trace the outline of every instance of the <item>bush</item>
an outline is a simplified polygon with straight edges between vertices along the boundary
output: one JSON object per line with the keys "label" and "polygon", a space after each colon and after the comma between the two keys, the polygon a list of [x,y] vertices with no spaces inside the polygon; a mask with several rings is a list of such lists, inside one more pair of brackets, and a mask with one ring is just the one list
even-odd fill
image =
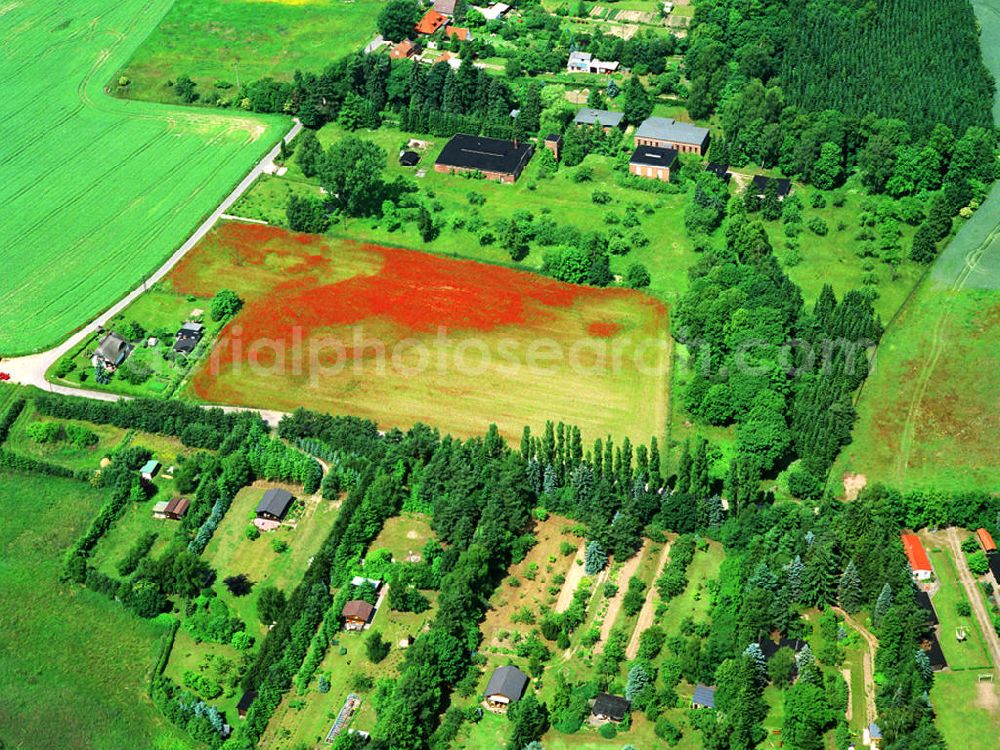
{"label": "bush", "polygon": [[243,300],[234,292],[227,289],[223,289],[216,294],[212,301],[210,310],[213,321],[222,321],[235,315],[239,312],[243,305]]}
{"label": "bush", "polygon": [[67,440],[76,448],[85,448],[92,447],[98,444],[99,438],[96,433],[82,426],[68,423],[65,427],[65,435]]}
{"label": "bush", "polygon": [[581,166],[573,173],[573,181],[577,183],[592,181],[594,176],[593,169],[588,166]]}
{"label": "bush", "polygon": [[606,205],[612,202],[612,197],[610,193],[604,190],[594,190],[591,196],[592,202],[598,205]]}
{"label": "bush", "polygon": [[972,573],[978,576],[987,573],[989,569],[989,564],[985,552],[980,549],[975,552],[968,555],[967,559],[968,565]]}
{"label": "bush", "polygon": [[276,553],[281,554],[285,552],[289,549],[288,543],[282,540],[276,538],[271,541],[272,548]]}
{"label": "bush", "polygon": [[388,655],[391,649],[391,645],[388,641],[384,639],[380,632],[376,630],[370,634],[365,643],[366,655],[371,662],[377,664],[384,660]]}
{"label": "bush", "polygon": [[827,236],[829,229],[825,221],[820,216],[814,216],[808,221],[807,226],[810,231],[819,236]]}
{"label": "bush", "polygon": [[825,208],[827,204],[825,196],[822,192],[814,192],[810,200],[810,204],[812,208],[817,209]]}
{"label": "bush", "polygon": [[602,725],[599,730],[599,734],[604,738],[609,740],[614,738],[617,734],[617,730],[614,724],[609,722]]}
{"label": "bush", "polygon": [[55,443],[62,439],[63,435],[63,430],[62,425],[56,422],[47,422],[37,421],[27,425],[26,432],[29,438],[34,442],[41,444]]}
{"label": "bush", "polygon": [[956,612],[958,616],[963,617],[967,617],[971,616],[971,607],[968,601],[962,600],[956,603]]}
{"label": "bush", "polygon": [[676,745],[680,740],[682,736],[681,730],[666,717],[660,717],[656,722],[654,728],[654,732],[656,736],[665,741],[671,746]]}
{"label": "bush", "polygon": [[245,537],[250,541],[254,541],[258,539],[261,535],[261,533],[257,526],[251,523],[246,526],[244,533]]}
{"label": "bush", "polygon": [[624,280],[627,287],[634,289],[641,289],[649,286],[651,282],[650,274],[647,268],[640,263],[634,263],[629,266],[626,272]]}

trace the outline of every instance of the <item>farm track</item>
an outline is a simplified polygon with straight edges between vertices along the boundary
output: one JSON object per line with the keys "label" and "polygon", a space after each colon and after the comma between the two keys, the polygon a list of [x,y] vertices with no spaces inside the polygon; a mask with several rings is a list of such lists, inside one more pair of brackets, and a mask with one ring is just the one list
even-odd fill
{"label": "farm track", "polygon": [[600,638],[594,649],[595,654],[603,653],[605,645],[616,621],[623,604],[623,600],[628,586],[628,582],[638,569],[648,549],[649,541],[644,539],[641,549],[624,563],[616,580],[619,589],[613,598],[608,603],[608,607],[601,625]]}
{"label": "farm track", "polygon": [[831,609],[844,618],[846,622],[858,632],[866,642],[867,647],[863,657],[863,669],[864,695],[866,707],[866,724],[875,721],[877,713],[875,697],[874,662],[876,652],[878,648],[878,640],[872,633],[859,622],[840,607],[832,607]]}
{"label": "farm track", "polygon": [[930,352],[924,359],[917,381],[917,389],[910,403],[903,426],[900,442],[900,447],[896,458],[894,474],[897,480],[901,480],[906,471],[913,448],[922,403],[926,395],[935,369],[946,347],[946,330],[951,318],[954,301],[965,285],[969,277],[977,268],[986,250],[1000,238],[1000,224],[997,224],[979,244],[966,254],[964,264],[958,275],[945,294],[940,313],[933,330]]}
{"label": "farm track", "polygon": [[668,541],[664,546],[642,608],[640,614],[626,650],[626,658],[632,660],[637,656],[642,632],[648,629],[654,622],[657,595],[655,584],[668,560],[671,545]]}

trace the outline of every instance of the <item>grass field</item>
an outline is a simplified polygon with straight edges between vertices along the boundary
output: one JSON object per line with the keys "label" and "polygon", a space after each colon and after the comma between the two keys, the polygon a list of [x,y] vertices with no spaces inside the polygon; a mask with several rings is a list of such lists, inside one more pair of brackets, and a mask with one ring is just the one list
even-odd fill
{"label": "grass field", "polygon": [[[115,603],[93,592],[58,582],[62,553],[82,531],[106,498],[103,492],[76,481],[0,474],[0,510],[5,520],[0,526],[0,590],[3,598],[5,636],[0,646],[0,737],[8,748],[86,750],[119,750],[128,746],[162,750],[185,750],[190,747],[181,734],[165,723],[146,696],[146,680],[166,628],[162,622],[140,620]],[[30,497],[31,511],[26,513],[24,502]]]}
{"label": "grass field", "polygon": [[[973,616],[958,616],[956,608],[959,603],[968,601],[964,589],[958,580],[954,562],[948,550],[930,540],[928,544],[929,553],[934,570],[941,583],[939,590],[931,598],[940,623],[939,639],[946,659],[950,668],[956,671],[973,669],[987,672],[992,665],[991,660],[985,646],[980,628]],[[966,640],[959,642],[956,637],[956,630],[960,627],[966,631]]]}
{"label": "grass field", "polygon": [[[37,413],[32,402],[28,402],[11,429],[5,446],[17,453],[51,462],[72,469],[97,469],[102,458],[121,443],[126,431],[111,425],[100,425],[72,420],[60,420],[42,416]],[[62,424],[75,424],[85,428],[98,435],[99,441],[95,446],[82,448],[74,447],[68,440],[44,444],[36,442],[28,436],[28,426],[35,422],[54,422]],[[4,409],[0,408],[1,415]]]}
{"label": "grass field", "polygon": [[845,449],[832,474],[831,482],[838,485],[845,472],[863,473],[869,481],[885,481],[903,489],[938,489],[943,490],[990,489],[1000,486],[1000,463],[996,459],[995,446],[1000,439],[1000,395],[989,375],[1000,369],[1000,351],[995,330],[1000,320],[1000,184],[984,204],[964,226],[888,330],[879,348],[876,369],[865,384],[858,405],[859,418],[855,427],[852,444]]}
{"label": "grass field", "polygon": [[0,261],[5,269],[0,284],[0,356],[38,351],[55,343],[136,285],[180,245],[201,219],[208,215],[277,139],[284,120],[118,101],[101,90],[116,68],[157,24],[171,0],[90,0],[85,4],[64,0],[4,4],[0,20],[5,86],[0,108],[0,138],[4,144],[4,158],[0,168],[0,205],[4,205]]}
{"label": "grass field", "polygon": [[266,76],[289,80],[296,69],[319,73],[335,59],[364,47],[376,34],[375,20],[383,4],[377,0],[175,0],[161,23],[135,52],[120,72],[132,80],[128,96],[144,100],[173,101],[173,92],[163,84],[186,74],[198,84],[203,97],[212,92],[234,95],[234,89],[216,87],[216,83],[225,82],[234,87]]}
{"label": "grass field", "polygon": [[978,671],[964,672],[936,672],[930,696],[936,715],[935,723],[942,734],[948,746],[968,750],[994,750],[1000,731],[1000,686],[994,683],[978,681]]}
{"label": "grass field", "polygon": [[520,436],[524,423],[541,430],[548,419],[579,425],[586,438],[609,434],[645,441],[665,428],[669,349],[666,308],[658,301],[632,291],[571,286],[528,273],[408,251],[289,233],[275,228],[233,223],[219,227],[165,280],[178,295],[200,294],[225,282],[248,300],[244,309],[223,334],[214,352],[193,376],[189,392],[205,401],[292,410],[298,406],[369,417],[387,426],[408,426],[419,420],[462,435],[480,434],[494,421],[507,437]]}
{"label": "grass field", "polygon": [[[254,635],[265,633],[256,615],[256,599],[261,585],[268,584],[289,592],[299,581],[333,525],[339,506],[316,497],[301,498],[301,488],[259,482],[240,491],[205,551],[205,557],[217,572],[220,581],[229,576],[246,575],[255,586],[250,595],[234,598],[225,587],[219,586],[220,597],[239,614]],[[244,532],[255,516],[255,510],[267,488],[281,486],[305,503],[305,509],[295,529],[284,526],[253,541],[246,538]],[[276,539],[288,543],[288,550],[280,554],[274,551],[272,544]]]}

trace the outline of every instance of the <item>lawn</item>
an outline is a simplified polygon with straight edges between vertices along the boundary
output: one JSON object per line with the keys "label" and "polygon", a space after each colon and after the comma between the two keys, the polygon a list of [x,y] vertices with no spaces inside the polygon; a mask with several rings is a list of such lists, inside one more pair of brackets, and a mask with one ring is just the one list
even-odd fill
{"label": "lawn", "polygon": [[959,747],[965,750],[991,750],[996,747],[996,739],[1000,734],[1000,685],[990,682],[978,682],[979,671],[964,672],[936,672],[930,697],[936,714],[936,724],[949,747]]}
{"label": "lawn", "polygon": [[[286,694],[269,724],[262,745],[277,750],[290,750],[304,743],[309,747],[320,746],[349,693],[361,696],[362,702],[349,727],[370,732],[377,720],[372,701],[373,690],[361,689],[356,680],[363,675],[375,682],[386,677],[395,676],[406,652],[398,644],[405,636],[417,636],[436,614],[434,606],[421,614],[392,612],[384,602],[373,619],[371,629],[363,632],[343,632],[338,636],[336,645],[331,645],[317,672],[328,676],[332,688],[327,694],[318,693],[315,679],[305,695],[298,695],[294,689]],[[393,646],[388,657],[376,666],[366,658],[364,643],[373,630],[378,630]],[[434,604],[436,598],[435,592],[425,592]],[[340,648],[346,649],[346,653],[340,654]]]}
{"label": "lawn", "polygon": [[[949,666],[953,670],[988,670],[992,665],[977,622],[970,616],[961,617],[957,614],[956,607],[961,602],[968,602],[964,589],[958,581],[955,565],[948,550],[929,541],[928,550],[934,570],[940,582],[940,589],[932,595],[932,602],[940,623],[939,637],[942,649]],[[959,642],[956,637],[956,631],[959,627],[964,628],[967,635],[965,642]]]}
{"label": "lawn", "polygon": [[171,0],[90,0],[84,9],[64,0],[38,0],[28,3],[7,3],[0,18],[5,60],[18,60],[18,66],[8,66],[0,109],[0,139],[4,144],[4,158],[0,173],[0,205],[4,205],[3,241],[0,256],[4,271],[0,285],[0,356],[24,354],[51,346],[136,286],[170,255],[276,141],[288,122],[282,118],[239,115],[114,100],[102,91],[116,68],[159,21]]}
{"label": "lawn", "polygon": [[407,512],[389,519],[385,523],[382,530],[376,538],[370,545],[371,550],[385,549],[389,550],[395,560],[401,562],[413,555],[419,556],[427,542],[435,538],[430,526],[429,519],[425,514]]}
{"label": "lawn", "polygon": [[197,83],[202,99],[217,94],[232,99],[240,85],[268,76],[281,80],[289,80],[297,69],[319,73],[336,58],[361,49],[376,36],[375,19],[384,4],[378,0],[176,0],[159,25],[137,49],[120,72],[132,80],[126,95],[139,100],[174,101],[173,91],[164,84],[186,74]]}
{"label": "lawn", "polygon": [[630,436],[634,442],[664,433],[670,344],[665,306],[651,297],[629,290],[572,286],[528,273],[409,251],[286,232],[276,228],[230,222],[215,229],[167,278],[176,294],[200,294],[225,280],[248,302],[192,379],[187,392],[203,401],[291,410],[299,406],[372,418],[384,425],[407,427],[420,420],[460,435],[482,434],[493,422],[507,438],[519,438],[524,424],[541,431],[547,419],[580,426],[585,441],[601,435]]}
{"label": "lawn", "polygon": [[[8,748],[114,750],[129,747],[181,750],[191,747],[180,732],[167,725],[146,696],[146,681],[167,626],[162,622],[137,619],[118,604],[88,590],[58,582],[62,553],[82,531],[105,500],[105,492],[75,481],[0,473],[0,509],[5,520],[0,526],[0,589],[3,593],[5,638],[0,646],[0,735]],[[30,498],[31,512],[24,512],[25,498]]]}
{"label": "lawn", "polygon": [[[82,469],[98,469],[102,458],[119,445],[125,437],[126,431],[111,425],[100,425],[74,420],[60,420],[47,417],[38,414],[30,400],[12,427],[5,445],[9,449],[17,453],[46,461],[75,470]],[[65,425],[73,424],[89,430],[98,436],[98,443],[90,447],[75,447],[65,439],[54,443],[38,443],[28,436],[28,427],[35,422],[53,422]],[[0,415],[5,410],[0,407]]]}
{"label": "lawn", "polygon": [[[135,300],[128,308],[107,323],[107,329],[121,333],[125,322],[138,324],[145,334],[130,342],[133,348],[126,361],[114,374],[109,384],[97,384],[91,358],[103,334],[97,333],[86,339],[50,368],[48,377],[51,381],[77,387],[108,391],[136,397],[169,397],[183,381],[197,362],[211,349],[212,342],[222,328],[222,323],[215,321],[206,312],[211,308],[211,298],[181,297],[158,284]],[[177,331],[185,322],[198,322],[205,326],[204,337],[190,355],[175,355],[173,348]],[[145,380],[137,377],[135,383],[125,375],[131,371],[144,374]],[[156,345],[148,345],[151,338],[156,338]],[[62,378],[56,377],[58,372],[67,372]]]}
{"label": "lawn", "polygon": [[878,351],[876,367],[863,388],[858,404],[859,417],[851,445],[845,449],[834,469],[832,482],[838,483],[846,472],[863,473],[869,482],[884,481],[905,490],[932,489],[946,491],[987,490],[1000,486],[1000,466],[995,459],[995,446],[1000,439],[1000,412],[997,408],[997,392],[990,378],[983,375],[1000,369],[1000,349],[996,345],[995,329],[1000,321],[1000,185],[977,213],[961,230],[885,334]]}
{"label": "lawn", "polygon": [[[260,586],[264,584],[275,586],[289,593],[301,579],[313,555],[318,551],[335,520],[339,505],[314,497],[302,497],[301,488],[257,481],[253,486],[242,489],[237,495],[205,551],[204,557],[216,571],[220,582],[227,577],[245,574],[253,584],[254,589],[249,596],[235,597],[222,585],[216,587],[220,596],[244,621],[255,636],[265,633],[256,613],[256,599]],[[255,510],[266,489],[280,486],[288,489],[304,507],[295,529],[284,525],[275,531],[263,534],[254,541],[248,539],[244,532],[255,516]],[[286,542],[289,548],[283,553],[276,552],[271,545],[276,541]]]}

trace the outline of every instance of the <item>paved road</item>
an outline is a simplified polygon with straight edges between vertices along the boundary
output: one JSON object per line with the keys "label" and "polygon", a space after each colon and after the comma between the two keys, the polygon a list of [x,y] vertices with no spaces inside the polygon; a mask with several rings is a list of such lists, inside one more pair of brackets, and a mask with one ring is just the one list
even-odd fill
{"label": "paved road", "polygon": [[976,579],[968,567],[965,555],[961,548],[961,542],[957,528],[951,528],[944,534],[957,569],[959,581],[965,589],[966,596],[972,608],[973,613],[978,623],[991,658],[995,672],[1000,676],[1000,641],[994,628]]}
{"label": "paved road", "polygon": [[[0,371],[11,374],[11,382],[34,386],[68,395],[103,400],[118,400],[115,395],[97,391],[70,388],[48,384],[44,375],[55,362],[125,309],[150,287],[167,275],[188,252],[206,235],[223,215],[249,188],[259,176],[274,169],[274,161],[280,152],[280,142],[261,160],[168,260],[139,286],[102,314],[73,334],[61,344],[42,353],[0,361]],[[284,139],[288,143],[303,129],[301,123],[296,120]]]}

